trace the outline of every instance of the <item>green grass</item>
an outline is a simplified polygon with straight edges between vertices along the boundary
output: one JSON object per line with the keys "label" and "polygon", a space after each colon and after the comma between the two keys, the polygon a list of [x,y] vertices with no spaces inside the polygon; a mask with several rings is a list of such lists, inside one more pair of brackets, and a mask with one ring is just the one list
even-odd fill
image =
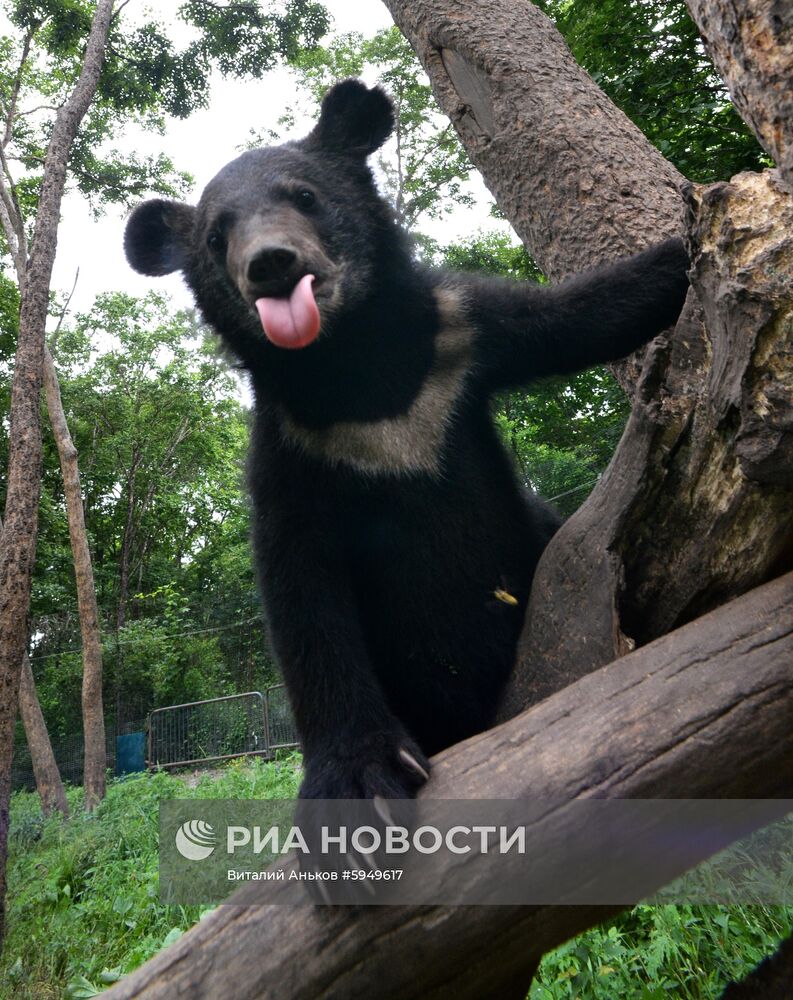
{"label": "green grass", "polygon": [[90,997],[142,963],[196,922],[209,907],[166,906],[158,901],[158,802],[165,798],[293,798],[300,780],[300,757],[294,753],[273,764],[256,759],[228,764],[219,776],[205,775],[193,789],[181,779],[166,773],[147,774],[110,783],[107,796],[93,816],[81,812],[81,789],[68,790],[72,818],[65,823],[59,816],[43,822],[35,793],[17,793],[12,796],[7,925],[8,933],[0,965],[0,999],[41,1000]]}
{"label": "green grass", "polygon": [[[7,938],[0,966],[1,1000],[41,1000],[90,997],[136,967],[179,936],[212,908],[162,905],[158,898],[158,802],[164,798],[292,798],[300,779],[300,757],[294,753],[273,764],[255,759],[231,763],[217,775],[207,774],[193,787],[167,773],[148,774],[111,783],[105,800],[92,817],[81,812],[81,789],[69,789],[72,819],[41,820],[37,795],[19,792],[12,797]],[[730,978],[740,978],[792,931],[793,907],[640,906],[621,914],[616,920],[591,930],[546,956],[530,993],[531,1000],[643,1000],[716,998]]]}
{"label": "green grass", "polygon": [[592,929],[545,956],[529,995],[531,1000],[659,1000],[708,1000],[719,997],[728,981],[744,977],[762,958],[776,950],[781,939],[790,934],[793,923],[793,907],[664,905],[660,906],[639,905],[621,914],[615,921]]}

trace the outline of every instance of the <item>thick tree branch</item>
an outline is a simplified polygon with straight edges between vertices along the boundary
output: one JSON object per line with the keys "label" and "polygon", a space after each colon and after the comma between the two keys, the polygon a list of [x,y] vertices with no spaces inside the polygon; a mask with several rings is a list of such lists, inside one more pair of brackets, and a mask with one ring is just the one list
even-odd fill
{"label": "thick tree branch", "polygon": [[[793,787],[793,577],[792,573],[586,677],[510,722],[446,751],[434,760],[433,779],[425,789],[435,798],[518,798],[561,801],[598,796],[626,798],[769,797],[791,794]],[[171,947],[108,992],[108,1000],[189,996],[198,1000],[232,995],[239,1000],[322,1000],[378,997],[383,1000],[501,997],[525,998],[530,976],[542,954],[615,910],[590,907],[372,907],[362,920],[361,910],[227,905],[219,908]],[[241,904],[257,897],[252,886],[231,897]],[[433,869],[430,877],[443,879],[443,871]]]}
{"label": "thick tree branch", "polygon": [[793,6],[784,0],[755,0],[739,3],[729,0],[687,0],[687,6],[700,31],[707,51],[727,85],[735,105],[766,151],[774,160],[789,191],[793,192]]}
{"label": "thick tree branch", "polygon": [[395,21],[414,48],[430,78],[434,94],[456,128],[472,161],[544,273],[553,281],[600,262],[632,252],[682,229],[683,207],[677,187],[684,180],[576,63],[559,33],[547,17],[526,0],[505,5],[498,0],[449,0],[441,6],[431,0],[384,0]]}

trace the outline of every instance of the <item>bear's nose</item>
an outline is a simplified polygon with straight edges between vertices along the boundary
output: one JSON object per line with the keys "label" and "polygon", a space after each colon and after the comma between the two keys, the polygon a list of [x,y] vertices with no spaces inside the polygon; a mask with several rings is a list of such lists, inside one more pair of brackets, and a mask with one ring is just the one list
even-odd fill
{"label": "bear's nose", "polygon": [[283,280],[291,276],[293,266],[297,258],[297,254],[289,248],[280,246],[266,246],[257,251],[248,264],[247,276],[249,281],[256,284]]}

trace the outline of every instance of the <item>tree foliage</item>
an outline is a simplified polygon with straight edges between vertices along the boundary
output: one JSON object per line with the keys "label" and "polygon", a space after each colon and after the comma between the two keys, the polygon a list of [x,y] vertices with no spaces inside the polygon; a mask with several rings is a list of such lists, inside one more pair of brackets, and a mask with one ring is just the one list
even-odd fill
{"label": "tree foliage", "polygon": [[[228,76],[260,78],[281,59],[294,59],[303,47],[314,46],[330,24],[324,7],[312,0],[291,0],[275,13],[256,3],[192,0],[177,7],[174,19],[167,24],[153,14],[142,17],[122,3],[114,15],[97,93],[77,137],[69,165],[74,185],[97,212],[108,203],[126,204],[150,191],[175,196],[184,193],[190,178],[165,155],[146,156],[114,147],[131,122],[161,133],[166,129],[166,116],[185,118],[208,103],[211,72],[215,69]],[[0,109],[3,121],[3,171],[26,219],[35,205],[44,155],[55,113],[75,84],[94,7],[90,0],[6,0],[5,13],[13,30],[0,37]]]}
{"label": "tree foliage", "polygon": [[466,185],[472,167],[451,125],[440,113],[423,70],[408,43],[394,26],[367,38],[357,32],[332,38],[328,45],[304,50],[295,58],[295,69],[299,84],[316,108],[331,84],[348,77],[363,75],[384,87],[394,101],[396,123],[393,138],[377,161],[386,194],[405,226],[415,232],[422,220],[439,218],[460,206],[472,204],[472,197]]}
{"label": "tree foliage", "polygon": [[[256,676],[259,684],[275,679],[258,624],[254,636],[247,625],[226,635],[204,631],[252,621],[258,615],[248,540],[248,510],[242,485],[244,455],[247,449],[248,415],[240,400],[240,387],[191,312],[174,312],[164,298],[153,293],[140,300],[120,293],[100,296],[91,311],[78,317],[60,333],[56,355],[65,410],[80,457],[86,524],[94,557],[98,601],[104,625],[107,705],[144,715],[154,705],[215,696]],[[79,634],[62,483],[51,436],[46,434],[41,526],[32,599],[34,630],[33,664],[45,713],[57,736],[79,730]],[[235,662],[242,640],[246,658],[254,645],[253,661]],[[116,632],[121,601],[127,606],[121,629]],[[122,560],[127,564],[126,585],[122,579]]]}
{"label": "tree foliage", "polygon": [[754,136],[736,112],[723,83],[703,49],[698,32],[682,0],[603,0],[596,4],[583,0],[537,0],[537,4],[554,19],[580,65],[587,69],[600,88],[613,100],[672,163],[690,180],[705,183],[728,178],[743,170],[755,170],[770,164]]}

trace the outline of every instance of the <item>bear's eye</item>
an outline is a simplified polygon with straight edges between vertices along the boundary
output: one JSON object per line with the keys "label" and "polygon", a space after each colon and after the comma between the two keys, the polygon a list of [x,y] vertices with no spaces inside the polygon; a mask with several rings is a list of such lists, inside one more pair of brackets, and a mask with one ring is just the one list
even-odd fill
{"label": "bear's eye", "polygon": [[310,189],[299,189],[295,195],[295,200],[297,205],[300,209],[307,210],[312,208],[316,203],[316,196]]}
{"label": "bear's eye", "polygon": [[220,253],[224,251],[225,247],[225,240],[221,231],[217,229],[211,229],[207,236],[207,245],[210,250],[215,253]]}

